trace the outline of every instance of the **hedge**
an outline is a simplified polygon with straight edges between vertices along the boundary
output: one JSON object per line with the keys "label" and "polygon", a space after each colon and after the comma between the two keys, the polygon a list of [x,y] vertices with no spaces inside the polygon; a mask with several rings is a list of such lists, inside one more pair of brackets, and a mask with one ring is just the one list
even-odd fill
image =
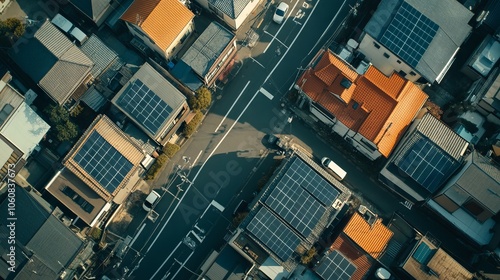
{"label": "hedge", "polygon": [[161,155],[157,157],[155,162],[150,168],[147,173],[145,177],[146,180],[150,180],[154,179],[159,172],[162,168],[164,164],[168,161],[168,158],[166,154],[161,154]]}
{"label": "hedge", "polygon": [[186,138],[188,138],[194,133],[201,122],[203,117],[203,114],[199,111],[197,111],[196,114],[191,121],[187,124],[186,125],[183,132]]}
{"label": "hedge", "polygon": [[180,146],[176,144],[171,143],[167,143],[163,148],[163,152],[167,157],[171,159],[177,153],[180,148]]}

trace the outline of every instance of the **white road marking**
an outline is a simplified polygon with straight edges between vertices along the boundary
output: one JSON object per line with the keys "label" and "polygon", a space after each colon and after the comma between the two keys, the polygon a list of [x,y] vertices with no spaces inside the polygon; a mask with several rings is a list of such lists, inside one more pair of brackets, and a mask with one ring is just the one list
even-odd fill
{"label": "white road marking", "polygon": [[242,95],[243,93],[246,89],[250,82],[251,81],[248,81],[243,89],[240,93],[237,98],[229,109],[226,114],[221,121],[217,127],[214,132],[217,132],[222,124],[224,122],[228,115],[231,111],[239,99]]}
{"label": "white road marking", "polygon": [[194,160],[192,164],[191,163],[190,168],[192,168],[196,163],[201,155],[203,151],[204,150],[200,150],[199,154],[197,156]]}
{"label": "white road marking", "polygon": [[259,91],[265,95],[265,96],[271,100],[275,97],[269,92],[262,87]]}
{"label": "white road marking", "polygon": [[[208,161],[222,143],[233,128],[239,121],[239,120],[248,108],[260,91],[258,89],[255,93],[239,115],[235,120],[232,125],[224,135],[220,141],[214,148],[200,168],[195,175],[191,182],[183,193],[181,198],[176,206],[153,241],[144,255],[148,254],[147,253],[161,235],[164,230],[175,213],[189,190],[194,184],[194,183]],[[280,59],[268,75],[262,84],[265,84],[270,77],[284,58],[301,33],[304,28],[311,17],[309,16],[301,27],[294,39],[291,43],[289,48],[285,51],[285,53]],[[153,276],[153,278],[165,264],[166,260],[158,269]],[[182,242],[182,240],[172,252],[167,259],[170,258],[173,253]],[[311,14],[313,14],[314,10],[318,5],[316,4],[312,9]],[[318,0],[318,4],[321,0]]]}
{"label": "white road marking", "polygon": [[145,227],[146,226],[145,222],[141,227],[139,231],[133,239],[128,246],[131,247],[132,247],[132,246]]}
{"label": "white road marking", "polygon": [[[272,43],[275,38],[276,40],[276,36],[280,33],[281,30],[284,26],[289,18],[288,16],[282,23],[276,34],[274,35],[272,40],[269,43],[263,52],[264,53],[266,52],[269,47]],[[290,11],[290,13],[294,10],[299,1],[296,1],[293,7]]]}
{"label": "white road marking", "polygon": [[269,35],[273,37],[274,37],[274,39],[278,41],[280,43],[286,48],[288,48],[288,46],[286,45],[281,41],[273,35],[265,30],[264,32]]}
{"label": "white road marking", "polygon": [[[315,48],[319,42],[323,37],[327,31],[328,31],[335,20],[345,4],[347,0],[344,0],[344,1],[341,6],[337,11],[337,12],[334,17],[331,21],[327,28],[326,27],[324,31],[316,43],[311,49],[307,55],[306,56],[306,57],[311,54],[311,53]],[[311,13],[312,14],[317,5],[317,3],[313,8],[313,9]],[[309,16],[308,20],[310,18]],[[307,20],[306,21],[307,23]]]}
{"label": "white road marking", "polygon": [[[152,276],[150,279],[152,279],[157,275],[160,270],[171,257],[173,254],[182,243],[182,239],[177,245],[171,252],[169,255],[158,269]],[[151,243],[153,244],[149,247],[150,247],[155,243]],[[148,249],[147,251],[149,251],[149,248]],[[159,236],[158,234],[157,238]]]}
{"label": "white road marking", "polygon": [[179,273],[181,269],[185,267],[185,265],[187,262],[191,257],[194,253],[194,251],[192,252],[191,253],[183,263],[178,262],[180,265],[181,263],[181,266],[172,277],[171,279],[175,279],[176,275]]}
{"label": "white road marking", "polygon": [[265,69],[265,66],[263,65],[251,56],[248,57],[251,59],[260,66]]}

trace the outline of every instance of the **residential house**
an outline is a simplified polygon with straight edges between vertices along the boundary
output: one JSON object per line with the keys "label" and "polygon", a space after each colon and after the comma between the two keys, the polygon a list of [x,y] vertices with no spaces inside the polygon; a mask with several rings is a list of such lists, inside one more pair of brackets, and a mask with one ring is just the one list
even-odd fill
{"label": "residential house", "polygon": [[404,137],[379,174],[379,180],[392,190],[410,202],[424,202],[430,198],[440,190],[457,170],[461,167],[469,151],[469,143],[453,131],[442,122],[427,112],[422,118],[415,120],[411,127],[406,133]]}
{"label": "residential house", "polygon": [[75,7],[84,15],[91,20],[98,26],[105,22],[106,19],[110,14],[112,12],[121,5],[125,2],[122,0],[108,1],[110,0],[69,0],[70,3]]}
{"label": "residential house", "polygon": [[196,0],[196,2],[217,16],[225,22],[228,26],[234,30],[237,30],[245,21],[251,14],[261,1],[259,0]]}
{"label": "residential house", "polygon": [[182,56],[173,69],[172,74],[192,90],[196,90],[202,85],[212,87],[221,74],[236,54],[236,38],[234,34],[216,22],[211,22],[210,24],[187,51]]}
{"label": "residential house", "polygon": [[400,270],[403,272],[406,278],[420,280],[433,280],[444,279],[465,280],[469,280],[473,279],[473,274],[466,269],[442,249],[431,239],[425,236],[423,236],[413,244],[410,251],[403,259],[399,265]]}
{"label": "residential house", "polygon": [[474,242],[481,246],[489,244],[496,232],[490,229],[495,228],[496,223],[493,217],[499,213],[500,209],[500,171],[497,166],[493,165],[490,159],[474,151],[467,157],[466,162],[462,169],[447,182],[443,189],[438,192],[428,201],[426,205],[447,221],[466,235]]}
{"label": "residential house", "polygon": [[471,90],[471,100],[476,106],[476,110],[480,113],[485,116],[488,121],[500,126],[500,69],[497,67],[492,70],[490,74],[486,80],[480,79],[476,82],[480,83],[475,87],[477,88]]}
{"label": "residential house", "polygon": [[[85,241],[78,237],[61,219],[61,210],[52,207],[36,193],[16,186],[15,191],[16,205],[21,206],[15,208],[15,244],[10,244],[16,248],[12,253],[9,245],[0,246],[0,252],[3,257],[0,260],[0,278],[5,279],[41,279],[45,280],[68,279],[81,276],[87,261],[93,254],[92,248],[94,243],[90,241]],[[11,221],[5,220],[1,221],[0,234],[7,242],[7,236],[13,236],[8,225]],[[0,205],[2,213],[8,213],[10,206],[9,200],[5,199]],[[15,254],[12,262],[8,254]],[[15,272],[9,271],[10,266],[14,268]]]}
{"label": "residential house", "polygon": [[381,156],[388,157],[391,153],[401,137],[427,99],[427,95],[414,84],[394,72],[388,77],[373,66],[368,66],[366,72],[357,70],[330,50],[325,50],[323,54],[312,62],[312,67],[306,70],[298,80],[296,86],[300,94],[300,104],[308,106],[310,111],[316,118],[332,128],[332,130],[354,146],[359,151],[370,159],[375,160]]}
{"label": "residential house", "polygon": [[473,80],[475,80],[488,77],[489,74],[500,58],[500,43],[497,38],[487,35],[482,42],[471,55],[464,65],[461,71]]}
{"label": "residential house", "polygon": [[298,151],[294,155],[284,161],[264,188],[259,197],[259,201],[255,204],[247,218],[240,226],[240,230],[230,242],[230,245],[257,265],[260,271],[267,275],[270,279],[279,279],[288,275],[297,265],[297,257],[309,250],[332,221],[336,217],[351,194],[349,190],[306,155]]}
{"label": "residential house", "polygon": [[[7,73],[0,81],[0,181],[4,179],[8,174],[8,169],[19,171],[24,165],[29,156],[37,149],[40,141],[44,138],[50,127],[25,101],[25,98],[10,85],[11,76]],[[15,165],[15,169],[11,167]]]}
{"label": "residential house", "polygon": [[185,96],[160,74],[149,64],[145,63],[132,77],[114,97],[112,103],[140,128],[152,139],[161,145],[165,145],[180,126],[186,118],[190,111]]}
{"label": "residential house", "polygon": [[98,78],[104,72],[116,61],[118,60],[118,55],[112,50],[96,35],[92,34],[83,44],[80,48],[83,53],[93,62],[93,66],[91,72],[94,78]]}
{"label": "residential house", "polygon": [[489,34],[499,34],[500,30],[500,18],[496,15],[500,14],[500,2],[493,0],[486,0],[484,6],[482,6],[482,10],[477,11],[476,14],[478,15],[476,19],[477,23],[476,27],[479,26],[483,29]]}
{"label": "residential house", "polygon": [[72,104],[78,101],[81,96],[87,89],[87,85],[93,78],[91,72],[93,65],[92,61],[74,44],[55,26],[47,19],[35,33],[31,38],[19,42],[10,52],[11,57],[28,76],[43,89],[51,99],[59,105]]}
{"label": "residential house", "polygon": [[252,267],[252,263],[247,260],[230,246],[226,246],[218,252],[214,250],[202,266],[201,271],[202,269],[203,278],[201,279],[212,280],[246,279],[245,277]]}
{"label": "residential house", "polygon": [[357,280],[366,279],[368,273],[375,262],[370,256],[361,249],[342,232],[335,240],[328,250],[318,262],[313,269],[316,274],[323,280],[333,280],[344,279]]}
{"label": "residential house", "polygon": [[111,210],[113,205],[120,204],[125,200],[138,182],[143,171],[140,164],[144,157],[142,150],[107,117],[103,115],[99,115],[63,160],[63,167],[51,180],[45,188],[47,192],[73,213],[74,216],[91,226],[95,226]]}
{"label": "residential house", "polygon": [[191,11],[178,0],[135,0],[132,4],[120,18],[126,23],[129,30],[139,41],[132,42],[140,49],[144,46],[146,46],[168,60],[172,58],[182,46],[182,45],[194,30],[194,25],[193,21],[194,15]]}
{"label": "residential house", "polygon": [[365,27],[361,36],[359,50],[376,67],[388,77],[394,72],[398,72],[403,77],[413,82],[426,83],[440,83],[451,66],[460,47],[470,34],[472,27],[467,24],[474,14],[456,0],[429,1],[411,0],[382,0],[377,9]]}

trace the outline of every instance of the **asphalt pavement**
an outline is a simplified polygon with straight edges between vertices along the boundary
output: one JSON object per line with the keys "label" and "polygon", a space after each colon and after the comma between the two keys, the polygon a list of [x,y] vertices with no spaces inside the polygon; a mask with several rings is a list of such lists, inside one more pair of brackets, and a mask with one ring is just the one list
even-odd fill
{"label": "asphalt pavement", "polygon": [[[273,6],[268,10],[259,23],[252,25],[259,36],[259,40],[252,48],[242,47],[237,55],[243,64],[239,74],[218,93],[221,98],[216,101],[194,137],[187,142],[179,154],[190,160],[187,164],[180,160],[177,164],[184,166],[177,174],[168,178],[166,173],[159,181],[163,198],[155,209],[161,216],[155,223],[147,220],[132,246],[140,255],[133,264],[127,278],[132,279],[196,279],[201,265],[210,252],[222,245],[235,208],[242,199],[250,201],[260,178],[273,164],[273,155],[267,153],[264,137],[267,133],[290,134],[317,158],[329,156],[348,172],[345,183],[358,193],[384,216],[398,211],[424,233],[430,231],[443,242],[443,246],[457,246],[458,240],[449,237],[449,231],[418,209],[408,209],[400,198],[392,194],[365,173],[340,151],[312,129],[310,124],[296,119],[289,123],[289,117],[293,115],[289,108],[283,104],[282,97],[287,93],[298,76],[300,69],[304,68],[323,45],[346,15],[354,1],[331,1],[327,0],[295,1],[289,0],[291,10],[287,19],[281,26],[271,22]],[[464,256],[453,255],[460,259],[466,258],[468,251],[464,250]]]}

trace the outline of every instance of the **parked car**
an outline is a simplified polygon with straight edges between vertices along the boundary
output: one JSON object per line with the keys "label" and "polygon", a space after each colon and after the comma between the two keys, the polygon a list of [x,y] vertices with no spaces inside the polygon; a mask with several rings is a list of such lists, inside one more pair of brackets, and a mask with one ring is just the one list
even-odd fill
{"label": "parked car", "polygon": [[143,209],[148,212],[152,210],[153,207],[156,203],[159,200],[160,196],[157,192],[153,190],[146,198],[143,204]]}
{"label": "parked car", "polygon": [[276,9],[276,10],[273,17],[273,21],[277,23],[277,24],[281,24],[284,20],[286,14],[289,8],[289,6],[287,3],[281,2],[280,2]]}
{"label": "parked car", "polygon": [[327,157],[323,157],[321,161],[321,163],[325,168],[328,171],[338,180],[341,181],[344,179],[347,174],[347,172],[343,170],[343,169],[330,159]]}

